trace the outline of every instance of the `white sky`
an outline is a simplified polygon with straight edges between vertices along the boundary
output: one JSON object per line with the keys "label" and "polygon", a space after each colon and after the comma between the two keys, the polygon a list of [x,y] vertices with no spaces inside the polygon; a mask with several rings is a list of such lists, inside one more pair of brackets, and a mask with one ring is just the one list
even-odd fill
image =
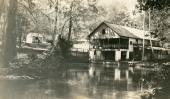
{"label": "white sky", "polygon": [[[122,5],[125,5],[125,7],[127,7],[127,9],[129,10],[130,15],[132,18],[135,17],[132,15],[132,11],[135,9],[135,4],[137,4],[137,0],[97,0],[98,3],[100,5],[110,6],[110,5],[113,5],[113,2],[117,1],[116,2],[119,2],[122,3]],[[38,1],[38,0],[33,0],[33,1]],[[42,0],[44,2],[44,0]],[[41,0],[40,1],[41,1]],[[45,0],[46,1],[46,0]],[[120,9],[121,9],[121,8]]]}
{"label": "white sky", "polygon": [[102,3],[100,4],[104,4],[108,5],[112,4],[113,1],[116,1],[122,3],[124,5],[130,10],[134,9],[135,5],[136,3],[137,5],[137,0],[100,0],[98,1]]}
{"label": "white sky", "polygon": [[[135,4],[137,4],[137,0],[99,0],[100,4],[111,5],[113,1],[116,1],[121,3],[127,7],[130,13],[132,14],[132,10],[136,9],[135,8]],[[121,9],[121,8],[120,7],[120,9]],[[133,15],[131,15],[131,16],[132,16]]]}

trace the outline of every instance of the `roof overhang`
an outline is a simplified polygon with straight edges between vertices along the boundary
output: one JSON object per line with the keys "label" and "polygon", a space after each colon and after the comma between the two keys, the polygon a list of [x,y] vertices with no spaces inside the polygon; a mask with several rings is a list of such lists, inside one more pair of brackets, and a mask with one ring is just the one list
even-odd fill
{"label": "roof overhang", "polygon": [[[139,32],[141,33],[139,34],[143,34],[143,30],[140,30],[136,29],[123,26],[113,24],[109,23],[102,22],[102,23],[95,28],[87,37],[89,39],[93,34],[94,36],[95,31],[102,25],[104,24],[117,34],[121,37],[132,38],[138,39],[153,40],[157,40],[155,38],[147,37],[143,36],[145,35],[140,35],[140,36],[135,34],[134,31]],[[125,35],[121,33],[118,32],[128,32],[130,34],[132,35]],[[114,30],[117,26],[118,29]],[[121,29],[124,31],[119,30]],[[146,30],[145,32],[147,32]]]}

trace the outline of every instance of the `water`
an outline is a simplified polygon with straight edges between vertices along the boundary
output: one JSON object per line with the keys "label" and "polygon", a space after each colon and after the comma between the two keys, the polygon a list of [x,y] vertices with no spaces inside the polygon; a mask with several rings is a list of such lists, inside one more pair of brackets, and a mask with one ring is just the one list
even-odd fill
{"label": "water", "polygon": [[[68,64],[68,65],[64,73],[58,77],[38,80],[0,80],[0,99],[140,99],[140,96],[146,88],[146,82],[150,80],[150,73],[154,71],[150,69],[140,69],[129,67],[125,64],[119,64],[119,66],[113,65],[92,64]],[[144,77],[145,81],[142,80]],[[59,78],[61,79],[56,79]]]}

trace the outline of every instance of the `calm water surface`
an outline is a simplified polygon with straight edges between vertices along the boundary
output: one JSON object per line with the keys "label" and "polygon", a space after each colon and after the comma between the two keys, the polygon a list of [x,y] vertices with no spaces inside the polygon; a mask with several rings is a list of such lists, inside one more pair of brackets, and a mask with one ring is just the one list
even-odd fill
{"label": "calm water surface", "polygon": [[146,81],[142,81],[141,78],[143,78],[149,81],[150,79],[150,73],[154,70],[146,69],[140,69],[129,67],[125,64],[120,64],[119,66],[113,65],[93,64],[68,64],[67,68],[63,74],[59,77],[57,77],[61,79],[56,79],[52,78],[40,80],[0,80],[0,99],[140,99],[140,96],[146,88]]}

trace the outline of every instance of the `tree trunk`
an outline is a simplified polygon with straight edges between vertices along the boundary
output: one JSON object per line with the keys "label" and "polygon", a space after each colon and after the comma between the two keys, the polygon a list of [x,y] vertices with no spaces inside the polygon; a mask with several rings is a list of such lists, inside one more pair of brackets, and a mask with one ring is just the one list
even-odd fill
{"label": "tree trunk", "polygon": [[61,36],[63,34],[65,26],[68,20],[65,20],[65,21],[61,29]]}
{"label": "tree trunk", "polygon": [[57,30],[58,26],[57,28],[58,16],[58,0],[57,0],[55,8],[55,14],[56,12],[55,17],[55,21],[54,25],[55,23],[54,28],[53,41],[54,46],[52,47],[56,46],[56,41],[55,41],[58,29]]}
{"label": "tree trunk", "polygon": [[142,61],[144,61],[144,51],[145,47],[144,49],[145,45],[144,42],[145,44],[145,12],[144,12],[143,25],[143,29],[144,35],[143,40],[143,44],[142,57]]}
{"label": "tree trunk", "polygon": [[53,40],[54,42],[57,32],[57,14],[55,18],[55,19],[54,32],[53,36]]}
{"label": "tree trunk", "polygon": [[70,41],[71,35],[72,23],[72,19],[70,14],[69,26],[69,30],[68,37],[68,41]]}
{"label": "tree trunk", "polygon": [[21,49],[22,45],[22,31],[18,31],[20,32],[19,35],[19,46]]}
{"label": "tree trunk", "polygon": [[151,11],[149,7],[149,30],[150,40],[150,44],[152,52],[153,57],[155,58],[155,56],[152,44],[151,35],[150,28],[151,30],[151,16],[150,15]]}
{"label": "tree trunk", "polygon": [[68,41],[70,41],[71,36],[72,24],[72,11],[73,1],[70,6],[70,10],[69,21],[69,30],[68,37]]}
{"label": "tree trunk", "polygon": [[4,4],[5,6],[4,0],[1,0],[0,5],[0,18],[3,12],[4,12],[4,7],[5,9]]}
{"label": "tree trunk", "polygon": [[4,47],[4,66],[8,66],[10,61],[13,61],[14,57],[16,54],[16,36],[15,32],[16,22],[15,18],[16,14],[17,4],[17,0],[10,0],[9,3],[9,8],[8,12],[9,10],[7,17],[7,24],[5,37],[4,41],[5,39],[4,44],[5,42]]}
{"label": "tree trunk", "polygon": [[[19,26],[17,27],[19,34],[19,42],[16,42],[20,44],[19,45],[20,49],[22,46],[22,33],[23,31],[22,26],[23,18],[18,15],[19,17],[20,18],[15,20],[20,22],[17,23],[19,24],[15,26]],[[20,20],[19,21],[19,19],[20,19]]]}

